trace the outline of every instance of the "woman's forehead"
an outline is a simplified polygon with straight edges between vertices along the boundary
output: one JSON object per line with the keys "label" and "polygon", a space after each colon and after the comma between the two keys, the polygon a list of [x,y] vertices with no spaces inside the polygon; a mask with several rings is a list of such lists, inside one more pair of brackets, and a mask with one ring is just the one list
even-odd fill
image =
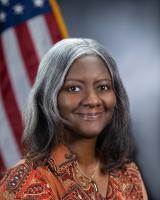
{"label": "woman's forehead", "polygon": [[83,79],[83,77],[106,77],[111,79],[109,71],[107,65],[101,57],[97,55],[85,55],[78,58],[74,61],[70,67],[66,76],[65,79],[75,78],[81,77],[79,78]]}

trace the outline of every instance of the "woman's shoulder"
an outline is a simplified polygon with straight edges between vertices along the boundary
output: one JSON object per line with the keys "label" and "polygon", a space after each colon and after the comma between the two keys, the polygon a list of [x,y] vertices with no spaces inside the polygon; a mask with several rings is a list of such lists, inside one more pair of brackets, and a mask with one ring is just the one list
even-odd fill
{"label": "woman's shoulder", "polygon": [[42,176],[40,168],[41,169],[42,168],[44,169],[42,170],[47,172],[47,167],[43,167],[35,168],[33,167],[33,163],[26,160],[21,160],[20,162],[10,169],[2,179],[0,182],[0,199],[22,199],[31,198],[35,199],[33,198],[35,195],[37,200],[38,198],[36,197],[40,196],[40,199],[47,199],[51,194],[51,190],[44,176],[44,172]]}
{"label": "woman's shoulder", "polygon": [[139,199],[143,199],[142,182],[141,175],[138,167],[135,162],[131,162],[126,164],[121,168],[116,170],[112,173],[110,175],[110,179],[111,185],[119,191],[121,191],[122,194],[131,198],[132,200],[132,197]]}
{"label": "woman's shoulder", "polygon": [[129,162],[125,164],[123,164],[125,165],[121,168],[117,170],[116,169],[114,173],[113,171],[113,175],[116,175],[116,177],[119,177],[119,180],[123,180],[123,182],[125,178],[127,182],[128,181],[133,181],[135,184],[135,180],[137,183],[141,181],[141,176],[140,171],[136,163],[134,162]]}
{"label": "woman's shoulder", "polygon": [[127,175],[131,175],[134,174],[139,176],[140,172],[139,168],[135,162],[129,162],[124,165],[124,169],[122,170],[123,172],[129,174]]}

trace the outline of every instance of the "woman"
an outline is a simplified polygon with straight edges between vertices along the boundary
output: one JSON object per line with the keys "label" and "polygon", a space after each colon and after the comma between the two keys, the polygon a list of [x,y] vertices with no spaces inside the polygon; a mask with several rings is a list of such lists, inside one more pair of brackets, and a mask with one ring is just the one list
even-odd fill
{"label": "woman", "polygon": [[36,80],[29,97],[24,124],[25,128],[24,133],[25,158],[8,172],[1,182],[0,191],[0,199],[48,199],[52,200],[56,199],[94,199],[98,200],[109,199],[146,200],[147,196],[141,176],[136,164],[129,159],[130,154],[129,123],[130,119],[129,112],[128,99],[117,69],[115,62],[100,44],[93,40],[89,39],[65,39],[54,45],[52,49],[45,55],[40,64]]}

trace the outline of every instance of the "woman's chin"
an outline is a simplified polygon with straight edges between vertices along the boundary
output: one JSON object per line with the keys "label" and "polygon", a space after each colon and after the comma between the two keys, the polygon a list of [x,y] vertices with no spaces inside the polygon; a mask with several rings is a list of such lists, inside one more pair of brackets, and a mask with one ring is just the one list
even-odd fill
{"label": "woman's chin", "polygon": [[89,138],[87,139],[98,137],[101,133],[103,131],[104,127],[99,127],[93,126],[95,127],[91,126],[93,127],[85,127],[87,126],[83,127],[82,126],[80,127],[71,127],[67,126],[65,127],[66,133],[64,134],[68,135],[67,134],[71,135],[69,136],[72,137],[76,139],[77,138]]}
{"label": "woman's chin", "polygon": [[90,138],[94,138],[98,136],[99,134],[100,136],[101,131],[95,130],[87,130],[89,131],[77,132],[77,133],[79,136],[90,139]]}

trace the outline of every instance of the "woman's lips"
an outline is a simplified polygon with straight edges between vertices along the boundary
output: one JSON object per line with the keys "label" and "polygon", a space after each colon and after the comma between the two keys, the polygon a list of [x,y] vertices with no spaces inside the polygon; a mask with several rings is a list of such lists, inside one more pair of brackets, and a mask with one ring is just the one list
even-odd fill
{"label": "woman's lips", "polygon": [[78,116],[84,120],[93,121],[100,117],[103,113],[104,112],[98,112],[94,113],[76,113]]}

